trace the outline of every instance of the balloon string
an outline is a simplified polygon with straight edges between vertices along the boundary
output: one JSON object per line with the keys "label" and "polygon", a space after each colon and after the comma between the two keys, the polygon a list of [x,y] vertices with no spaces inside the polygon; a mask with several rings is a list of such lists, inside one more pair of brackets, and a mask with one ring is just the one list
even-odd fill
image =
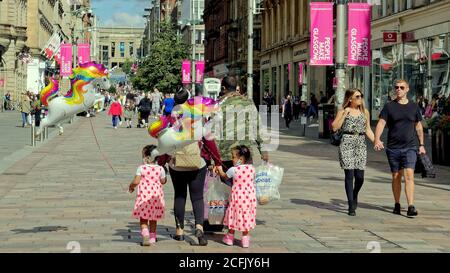
{"label": "balloon string", "polygon": [[[103,152],[101,149],[99,142],[97,137],[92,123],[92,119],[90,117],[89,119],[90,123],[92,132],[94,136],[98,149],[102,156],[105,162],[106,162],[113,172],[116,177],[118,174],[117,172],[112,165],[112,164],[108,158]],[[121,181],[117,181],[121,187],[123,189],[121,190],[126,190],[120,182]]]}

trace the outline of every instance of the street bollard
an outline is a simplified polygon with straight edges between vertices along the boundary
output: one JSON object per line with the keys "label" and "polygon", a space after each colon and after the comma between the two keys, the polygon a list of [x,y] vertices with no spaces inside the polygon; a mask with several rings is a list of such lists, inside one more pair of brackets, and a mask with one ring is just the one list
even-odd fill
{"label": "street bollard", "polygon": [[34,147],[36,146],[35,131],[35,126],[34,122],[32,122],[31,127],[31,146]]}

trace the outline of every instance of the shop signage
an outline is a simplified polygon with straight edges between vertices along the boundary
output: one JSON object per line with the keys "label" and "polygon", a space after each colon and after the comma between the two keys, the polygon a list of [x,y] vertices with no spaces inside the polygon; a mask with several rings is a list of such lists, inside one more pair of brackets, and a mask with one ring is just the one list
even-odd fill
{"label": "shop signage", "polygon": [[294,52],[294,56],[300,56],[308,53],[306,52],[308,51],[307,48],[305,48]]}
{"label": "shop signage", "polygon": [[333,7],[334,3],[316,2],[311,2],[310,5],[311,14],[310,19],[310,31],[311,35],[310,44],[310,65],[316,65],[320,66],[333,65]]}
{"label": "shop signage", "polygon": [[204,78],[205,61],[197,61],[196,64],[196,83],[202,83]]}
{"label": "shop signage", "polygon": [[366,3],[348,3],[348,8],[348,65],[355,66],[370,66],[371,62],[371,48],[370,44],[371,34],[371,6]]}
{"label": "shop signage", "polygon": [[271,62],[271,60],[269,59],[265,60],[264,59],[261,63],[262,66],[267,65],[269,65]]}
{"label": "shop signage", "polygon": [[303,67],[304,63],[303,62],[299,62],[299,71],[298,80],[298,84],[301,85],[303,84]]}
{"label": "shop signage", "polygon": [[383,42],[387,43],[390,42],[396,43],[397,41],[397,32],[384,32],[383,35]]}
{"label": "shop signage", "polygon": [[60,75],[64,77],[70,76],[72,73],[72,44],[61,44],[60,51],[61,60],[60,65]]}
{"label": "shop signage", "polygon": [[406,32],[402,33],[402,41],[405,42],[410,42],[415,41],[415,39],[414,32]]}
{"label": "shop signage", "polygon": [[184,60],[182,63],[182,82],[183,84],[187,84],[191,83],[191,62],[188,60]]}
{"label": "shop signage", "polygon": [[55,54],[56,56],[59,52],[61,44],[61,39],[58,32],[54,32],[46,44],[43,48],[41,52],[41,53],[45,54],[45,55],[48,59],[52,59]]}
{"label": "shop signage", "polygon": [[90,44],[78,44],[77,48],[78,56],[78,63],[81,64],[85,63],[90,61]]}

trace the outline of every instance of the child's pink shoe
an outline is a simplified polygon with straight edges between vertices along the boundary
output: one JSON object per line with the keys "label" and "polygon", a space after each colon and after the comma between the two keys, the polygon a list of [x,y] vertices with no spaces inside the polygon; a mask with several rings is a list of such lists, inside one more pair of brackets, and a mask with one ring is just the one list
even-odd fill
{"label": "child's pink shoe", "polygon": [[156,242],[156,237],[157,239],[156,233],[150,233],[149,243],[151,244],[155,244]]}
{"label": "child's pink shoe", "polygon": [[223,243],[229,246],[232,246],[234,242],[234,235],[230,234],[231,233],[227,233],[223,238]]}
{"label": "child's pink shoe", "polygon": [[144,229],[141,231],[142,239],[143,237],[142,245],[145,246],[150,246],[150,240],[149,231],[148,229]]}
{"label": "child's pink shoe", "polygon": [[245,248],[249,248],[250,242],[250,236],[246,235],[248,236],[242,236],[241,243],[242,243],[242,247]]}

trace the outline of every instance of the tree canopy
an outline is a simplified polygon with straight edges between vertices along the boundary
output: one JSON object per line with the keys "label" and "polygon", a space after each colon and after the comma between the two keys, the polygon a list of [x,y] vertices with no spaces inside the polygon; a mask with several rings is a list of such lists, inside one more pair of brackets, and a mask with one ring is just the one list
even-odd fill
{"label": "tree canopy", "polygon": [[132,79],[133,86],[137,89],[147,91],[151,90],[154,86],[164,93],[174,92],[178,86],[181,86],[181,66],[183,59],[188,58],[190,47],[178,36],[176,31],[170,22],[166,21],[161,23],[161,29],[160,33],[156,33],[156,40],[152,43],[150,53],[140,63],[136,74]]}

